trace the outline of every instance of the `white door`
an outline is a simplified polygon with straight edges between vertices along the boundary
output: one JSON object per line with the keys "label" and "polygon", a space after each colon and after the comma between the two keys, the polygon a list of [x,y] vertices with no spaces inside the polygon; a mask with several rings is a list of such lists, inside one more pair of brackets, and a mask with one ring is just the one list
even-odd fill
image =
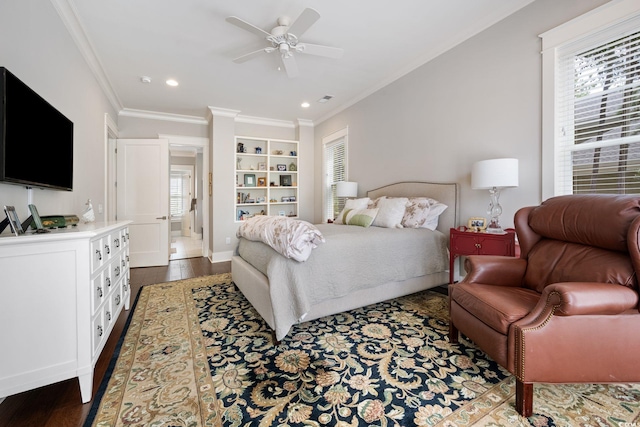
{"label": "white door", "polygon": [[169,226],[169,160],[168,139],[118,139],[117,146],[117,220],[130,220],[134,222],[129,225],[130,243],[130,267],[140,267],[168,265],[169,255]]}

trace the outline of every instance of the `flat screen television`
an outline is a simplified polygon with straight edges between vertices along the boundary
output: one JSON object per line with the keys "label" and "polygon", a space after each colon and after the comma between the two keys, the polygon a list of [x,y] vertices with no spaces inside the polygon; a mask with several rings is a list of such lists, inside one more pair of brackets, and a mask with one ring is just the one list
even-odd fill
{"label": "flat screen television", "polygon": [[73,187],[73,123],[50,104],[5,68],[0,66],[0,183],[8,183],[20,185],[71,191]]}

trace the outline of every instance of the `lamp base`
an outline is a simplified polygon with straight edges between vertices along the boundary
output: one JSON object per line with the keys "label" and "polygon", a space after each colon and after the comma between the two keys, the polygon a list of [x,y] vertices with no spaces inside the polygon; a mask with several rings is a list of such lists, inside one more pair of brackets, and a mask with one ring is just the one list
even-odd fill
{"label": "lamp base", "polygon": [[490,222],[485,231],[490,234],[506,234],[507,232],[503,230],[501,226],[497,217],[493,218],[492,218],[491,222]]}

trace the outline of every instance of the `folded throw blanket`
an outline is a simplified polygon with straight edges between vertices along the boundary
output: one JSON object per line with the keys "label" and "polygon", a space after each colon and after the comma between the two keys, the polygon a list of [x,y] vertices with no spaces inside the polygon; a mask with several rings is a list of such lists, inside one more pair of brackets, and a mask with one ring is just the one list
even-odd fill
{"label": "folded throw blanket", "polygon": [[258,215],[244,221],[237,231],[237,237],[242,237],[248,240],[256,241],[260,241],[268,245],[287,258],[290,258],[300,262],[306,261],[310,255],[312,250],[325,241],[324,237],[321,233],[315,226],[308,222],[287,217],[276,216]]}

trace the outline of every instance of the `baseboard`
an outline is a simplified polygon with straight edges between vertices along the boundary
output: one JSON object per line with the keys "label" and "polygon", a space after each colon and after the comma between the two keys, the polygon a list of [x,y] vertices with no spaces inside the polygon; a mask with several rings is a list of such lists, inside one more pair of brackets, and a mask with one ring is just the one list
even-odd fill
{"label": "baseboard", "polygon": [[209,259],[211,263],[225,262],[230,261],[233,255],[233,251],[226,251],[224,252],[217,252],[210,254]]}

